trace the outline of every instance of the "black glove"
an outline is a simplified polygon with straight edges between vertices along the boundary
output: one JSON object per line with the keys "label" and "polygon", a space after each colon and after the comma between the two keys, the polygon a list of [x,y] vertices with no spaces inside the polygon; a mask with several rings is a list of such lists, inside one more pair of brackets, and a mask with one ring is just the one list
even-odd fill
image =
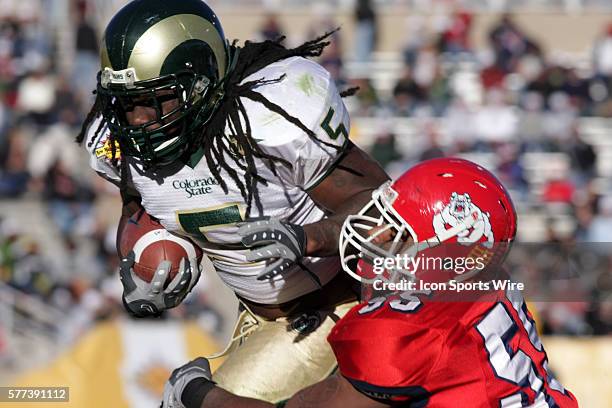
{"label": "black glove", "polygon": [[267,217],[248,220],[239,224],[238,234],[241,238],[242,244],[249,248],[247,255],[247,261],[254,261],[269,260],[265,268],[258,276],[258,280],[269,279],[287,270],[292,264],[299,263],[306,253],[306,236],[303,227],[277,220],[273,220]]}

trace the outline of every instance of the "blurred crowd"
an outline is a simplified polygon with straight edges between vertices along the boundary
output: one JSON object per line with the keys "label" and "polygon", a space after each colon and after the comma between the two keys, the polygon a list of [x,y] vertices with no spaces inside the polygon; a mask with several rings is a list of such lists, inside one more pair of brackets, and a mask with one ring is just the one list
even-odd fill
{"label": "blurred crowd", "polygon": [[[392,128],[381,128],[369,150],[393,175],[419,160],[452,155],[484,158],[516,198],[520,212],[545,212],[548,221],[545,240],[563,245],[589,241],[612,242],[612,192],[597,167],[598,151],[591,141],[584,139],[579,123],[583,117],[612,117],[612,22],[593,42],[590,69],[555,60],[508,15],[502,15],[489,31],[487,50],[474,49],[469,41],[473,18],[471,12],[459,9],[442,16],[432,29],[416,16],[409,21],[405,47],[398,56],[403,67],[390,90],[379,89],[373,76],[360,76],[350,69],[349,64],[375,64],[378,24],[376,5],[368,0],[357,0],[354,11],[354,31],[341,30],[333,33],[330,44],[318,61],[331,72],[340,89],[360,86],[356,99],[348,101],[353,118],[418,119],[418,147],[407,151]],[[70,328],[62,335],[72,339],[95,321],[120,313],[120,285],[116,276],[117,261],[114,238],[119,203],[116,190],[87,169],[87,159],[73,141],[91,102],[98,64],[98,26],[93,23],[91,1],[73,0],[69,12],[75,29],[71,72],[60,70],[59,54],[48,26],[40,21],[46,0],[22,2],[35,7],[0,14],[0,202],[35,201],[42,204],[52,229],[44,234],[18,219],[7,217],[0,219],[0,282],[69,316]],[[574,303],[542,302],[537,305],[547,333],[604,334],[612,330],[612,261],[604,256],[597,269],[571,288],[559,285],[558,291],[577,290],[589,295]],[[222,323],[217,313],[210,308],[204,288],[173,315],[209,319],[214,330]],[[534,178],[525,158],[534,153],[555,154],[563,164],[544,181]],[[336,29],[333,12],[320,11],[305,36],[309,38]],[[275,39],[287,33],[277,16],[269,15],[254,38]],[[546,278],[546,267],[535,262],[529,265],[530,273]],[[51,241],[62,255],[51,257],[43,250]],[[559,217],[571,222],[562,232],[552,222]],[[347,49],[342,39],[353,35],[353,49]],[[0,331],[0,356],[3,343]]]}

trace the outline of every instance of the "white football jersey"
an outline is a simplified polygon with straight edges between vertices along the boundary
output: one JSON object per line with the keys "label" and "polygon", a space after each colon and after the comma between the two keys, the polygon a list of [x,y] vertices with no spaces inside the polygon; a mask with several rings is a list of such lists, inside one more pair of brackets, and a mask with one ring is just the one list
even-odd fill
{"label": "white football jersey", "polygon": [[[250,121],[252,136],[266,153],[283,158],[293,165],[291,170],[278,163],[276,177],[262,160],[256,160],[258,174],[268,181],[267,185],[257,184],[264,214],[259,214],[253,201],[251,216],[267,216],[298,225],[309,224],[324,219],[324,213],[306,193],[316,186],[333,168],[348,140],[349,115],[329,73],[318,64],[301,57],[292,57],[267,66],[244,80],[284,78],[280,81],[258,86],[255,90],[309,127],[319,139],[342,148],[332,148],[314,140],[297,127],[259,103],[242,98]],[[129,170],[129,187],[134,188],[142,198],[142,204],[149,214],[159,219],[164,227],[172,232],[189,237],[200,245],[212,262],[221,279],[240,296],[258,303],[273,304],[286,302],[316,289],[313,279],[299,266],[295,265],[285,273],[268,280],[256,280],[257,275],[262,272],[265,262],[247,262],[245,256],[245,248],[240,243],[236,223],[245,219],[246,204],[238,188],[226,171],[221,168],[221,175],[229,190],[226,195],[218,184],[203,158],[192,169],[188,164],[169,170],[162,177],[146,173],[134,158],[128,158]],[[103,177],[117,184],[120,178],[118,169],[110,163],[108,133],[91,141],[98,123],[93,123],[85,145],[90,155],[91,166]],[[340,269],[339,259],[335,257],[317,258],[308,256],[302,263],[318,276],[323,285],[332,279]],[[228,158],[230,166],[234,163]]]}

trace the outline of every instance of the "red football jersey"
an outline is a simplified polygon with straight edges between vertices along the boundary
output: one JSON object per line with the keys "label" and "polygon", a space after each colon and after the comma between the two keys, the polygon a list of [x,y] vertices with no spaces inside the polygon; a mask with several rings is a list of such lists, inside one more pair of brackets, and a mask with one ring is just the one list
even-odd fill
{"label": "red football jersey", "polygon": [[404,294],[395,298],[377,298],[355,307],[336,324],[328,338],[338,361],[340,372],[360,391],[378,400],[407,401],[401,406],[418,407],[551,407],[578,407],[577,400],[550,374],[546,355],[536,330],[534,322],[519,292],[493,292],[487,301],[469,302],[451,302],[440,300],[440,295]]}

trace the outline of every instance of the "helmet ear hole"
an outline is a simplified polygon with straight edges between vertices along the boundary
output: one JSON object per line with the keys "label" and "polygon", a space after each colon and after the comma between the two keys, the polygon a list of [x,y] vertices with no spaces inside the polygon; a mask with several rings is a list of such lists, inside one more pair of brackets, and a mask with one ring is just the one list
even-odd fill
{"label": "helmet ear hole", "polygon": [[196,94],[202,94],[207,88],[210,82],[210,81],[205,78],[201,78],[196,81],[196,82],[194,86],[194,90]]}

